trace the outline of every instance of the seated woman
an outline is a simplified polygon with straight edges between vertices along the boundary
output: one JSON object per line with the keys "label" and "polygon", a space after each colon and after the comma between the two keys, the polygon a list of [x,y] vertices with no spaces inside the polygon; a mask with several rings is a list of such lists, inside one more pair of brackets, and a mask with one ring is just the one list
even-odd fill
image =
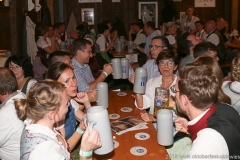
{"label": "seated woman", "polygon": [[37,42],[38,52],[33,62],[34,78],[38,81],[43,80],[43,74],[47,71],[48,65],[48,55],[57,50],[60,50],[60,47],[56,39],[56,34],[55,34],[51,37],[49,36],[48,27],[43,25],[42,25],[37,28],[36,34],[38,37]]}
{"label": "seated woman", "polygon": [[[159,77],[153,78],[148,81],[146,85],[146,90],[144,95],[136,94],[135,97],[136,98],[135,103],[136,107],[140,109],[146,109],[150,108],[149,113],[150,114],[142,114],[142,117],[145,122],[151,121],[155,122],[156,120],[154,116],[153,115],[154,108],[155,88],[158,87],[169,88],[172,86],[176,83],[177,77],[174,73],[176,71],[178,62],[178,57],[175,55],[173,51],[168,49],[169,50],[164,50],[160,52],[156,60],[156,62],[160,71],[161,75]],[[170,92],[171,97],[172,96],[176,96],[174,95],[176,94],[171,91]],[[170,107],[176,107],[174,106],[176,105],[172,106],[170,103]]]}
{"label": "seated woman", "polygon": [[[111,57],[108,56],[111,56],[109,52],[114,45],[114,42],[108,43],[107,37],[109,36],[110,32],[109,28],[106,24],[100,23],[97,26],[99,35],[96,41],[96,52],[97,56],[100,67],[101,69],[105,63],[111,63]],[[100,57],[97,55],[101,55],[101,57]]]}
{"label": "seated woman", "polygon": [[174,49],[176,52],[177,48],[177,43],[175,38],[176,32],[177,31],[176,24],[173,22],[169,22],[165,24],[166,28],[166,33],[164,35],[168,40],[170,45],[170,49]]}
{"label": "seated woman", "polygon": [[[64,138],[54,127],[55,123],[57,123],[63,120],[68,110],[69,102],[69,98],[65,89],[64,85],[56,81],[46,80],[33,85],[27,95],[27,99],[15,99],[15,106],[17,110],[17,113],[20,119],[23,120],[27,118],[32,121],[26,124],[26,127],[23,131],[21,139],[20,158],[21,160],[26,159],[35,159],[33,160],[48,159],[68,160],[72,159],[69,149],[68,144]],[[92,150],[101,146],[99,135],[95,129],[89,136],[87,129],[83,137],[80,152],[81,155]],[[82,159],[87,157],[79,157]]]}
{"label": "seated woman", "polygon": [[13,71],[14,74],[17,80],[18,86],[18,90],[20,90],[25,94],[27,93],[32,85],[37,82],[36,80],[32,78],[33,76],[33,71],[32,69],[33,67],[29,59],[28,58],[23,56],[19,54],[15,55],[14,55],[10,57],[9,57],[5,63],[5,67],[8,68]]}
{"label": "seated woman", "polygon": [[231,103],[232,107],[234,107],[238,112],[240,115],[240,54],[238,54],[238,56],[234,58],[232,62],[231,75],[231,80],[233,81],[227,81],[223,82],[222,87],[223,90],[225,94],[229,95],[229,96],[231,99]]}
{"label": "seated woman", "polygon": [[[66,87],[66,91],[69,99],[69,104],[68,111],[66,115],[66,117],[63,122],[58,123],[59,129],[58,127],[59,130],[62,134],[68,141],[71,150],[73,149],[80,139],[83,133],[85,128],[81,124],[77,127],[77,119],[79,122],[83,121],[85,114],[82,110],[84,107],[83,105],[79,106],[78,102],[84,104],[86,109],[91,108],[90,103],[86,92],[83,92],[77,93],[77,84],[75,76],[72,69],[69,65],[60,62],[56,62],[56,63],[50,66],[47,73],[47,79],[50,79],[55,80],[61,83]],[[64,128],[63,126],[62,124],[64,124]]]}

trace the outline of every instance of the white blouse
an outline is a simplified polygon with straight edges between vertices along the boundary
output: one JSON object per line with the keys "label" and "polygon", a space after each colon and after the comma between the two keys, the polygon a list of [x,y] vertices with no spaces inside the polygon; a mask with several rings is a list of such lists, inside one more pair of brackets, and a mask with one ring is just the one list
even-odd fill
{"label": "white blouse", "polygon": [[[66,152],[69,158],[67,159],[70,159],[70,153],[64,147],[61,142],[58,141],[57,136],[58,135],[62,137],[65,140],[60,133],[57,132],[55,128],[52,130],[49,128],[45,126],[37,124],[31,124],[25,128],[27,129],[25,130],[29,130],[30,133],[40,133],[46,135],[55,140],[50,140],[43,142],[36,146],[36,147],[31,153],[29,157],[29,160],[41,160],[45,159],[52,160],[65,160],[65,158],[63,154],[62,155],[62,150],[59,145],[60,144],[61,144],[61,146]],[[67,146],[66,140],[65,142],[65,146]],[[57,144],[58,142],[59,144]]]}
{"label": "white blouse", "polygon": [[[156,77],[149,80],[146,85],[145,94],[143,96],[143,108],[138,108],[140,109],[146,109],[150,108],[149,114],[153,114],[154,108],[155,89],[156,87],[160,87],[162,83],[162,75],[158,76],[160,77]],[[177,76],[175,76],[174,80],[170,87],[169,88],[174,85],[175,85],[177,80]],[[175,93],[173,93],[170,89],[170,96],[171,94],[174,98],[175,97]],[[137,103],[135,99],[135,105],[138,109]]]}

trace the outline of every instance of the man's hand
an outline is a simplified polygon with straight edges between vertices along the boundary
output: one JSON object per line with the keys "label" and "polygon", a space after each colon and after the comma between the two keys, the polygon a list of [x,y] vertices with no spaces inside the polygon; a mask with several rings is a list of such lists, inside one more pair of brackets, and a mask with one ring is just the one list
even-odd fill
{"label": "man's hand", "polygon": [[113,73],[113,69],[111,65],[109,64],[105,64],[103,67],[103,71],[105,71],[108,75]]}

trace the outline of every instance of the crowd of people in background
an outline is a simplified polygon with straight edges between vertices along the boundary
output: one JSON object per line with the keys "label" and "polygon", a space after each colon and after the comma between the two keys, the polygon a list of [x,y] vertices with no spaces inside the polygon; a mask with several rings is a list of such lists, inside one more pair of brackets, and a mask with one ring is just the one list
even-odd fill
{"label": "crowd of people in background", "polygon": [[[123,35],[111,26],[111,21],[107,20],[97,24],[97,33],[89,28],[87,22],[83,22],[67,34],[65,23],[56,23],[51,26],[39,25],[36,29],[36,44],[38,48],[38,52],[32,65],[28,57],[20,55],[12,55],[6,62],[5,67],[0,68],[0,134],[0,159],[8,160],[17,159],[71,159],[71,151],[79,147],[80,158],[91,158],[93,150],[101,146],[101,142],[97,131],[93,130],[89,136],[87,127],[83,126],[83,120],[86,115],[85,112],[97,98],[96,84],[100,82],[107,82],[109,86],[114,86],[114,81],[111,75],[114,71],[110,63],[113,58],[112,52],[115,41],[118,37]],[[170,107],[186,116],[180,117],[175,121],[176,130],[191,135],[192,146],[188,151],[188,155],[205,154],[240,156],[240,116],[240,51],[231,49],[228,45],[229,41],[240,42],[238,30],[231,30],[227,21],[220,17],[215,20],[202,21],[200,17],[194,16],[194,8],[190,6],[186,9],[186,16],[182,19],[180,29],[175,21],[165,22],[160,28],[156,28],[155,24],[145,12],[141,14],[145,19],[134,19],[129,30],[127,40],[133,42],[134,49],[138,52],[138,63],[129,65],[129,83],[134,84],[136,66],[145,68],[147,72],[146,94],[134,94],[136,108],[149,109],[148,113],[141,115],[144,121],[155,123],[157,118],[153,116],[154,98],[154,91],[156,87],[163,87],[170,90],[171,101],[177,101]],[[65,42],[73,40],[71,44]],[[226,68],[228,63],[232,64]],[[79,146],[80,137],[82,140]]]}

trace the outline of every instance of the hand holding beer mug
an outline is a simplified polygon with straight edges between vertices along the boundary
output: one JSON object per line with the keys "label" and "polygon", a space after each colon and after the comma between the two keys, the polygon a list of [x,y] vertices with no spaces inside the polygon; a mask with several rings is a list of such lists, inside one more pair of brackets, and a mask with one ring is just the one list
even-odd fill
{"label": "hand holding beer mug", "polygon": [[154,111],[153,116],[156,117],[157,113],[158,110],[161,109],[168,109],[169,107],[169,89],[164,88],[160,87],[156,87],[155,91],[154,106]]}

